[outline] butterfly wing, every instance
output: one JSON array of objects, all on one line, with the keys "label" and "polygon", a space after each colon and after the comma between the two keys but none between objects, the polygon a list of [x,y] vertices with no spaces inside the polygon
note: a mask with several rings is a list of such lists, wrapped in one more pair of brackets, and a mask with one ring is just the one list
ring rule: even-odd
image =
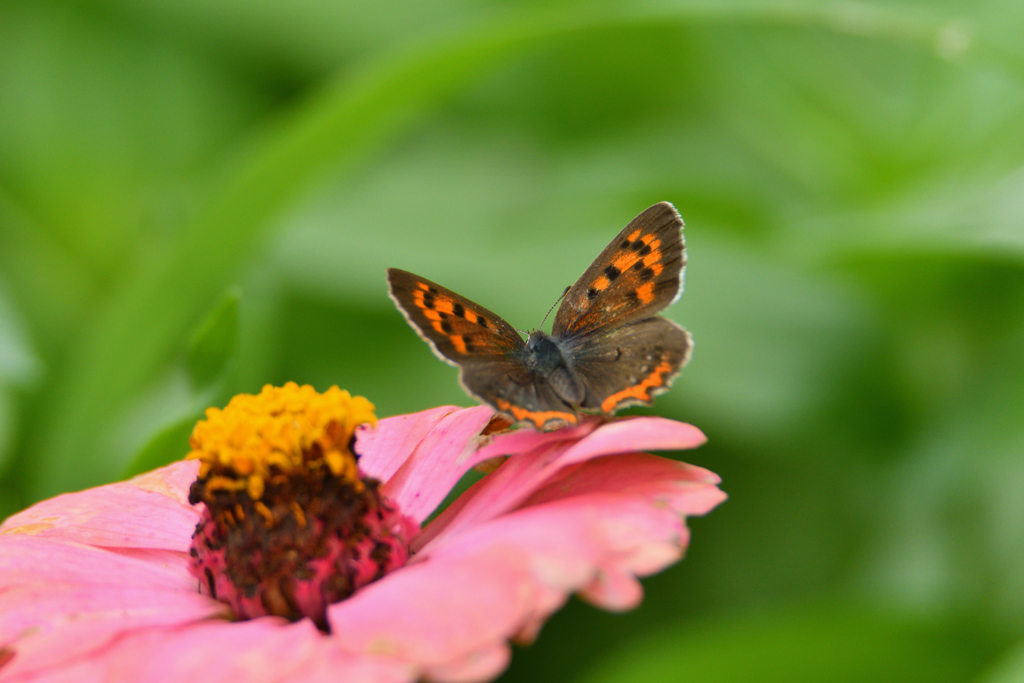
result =
[{"label": "butterfly wing", "polygon": [[652,206],[635,218],[608,246],[567,293],[553,324],[553,336],[567,353],[573,370],[582,378],[586,393],[579,407],[565,403],[546,376],[528,369],[526,345],[515,330],[494,313],[431,281],[398,269],[387,270],[391,296],[412,326],[440,358],[460,368],[460,381],[467,392],[515,420],[544,430],[578,422],[576,407],[611,413],[627,405],[652,402],[654,396],[666,390],[688,357],[692,344],[688,333],[667,319],[651,317],[674,301],[681,292],[685,255],[681,219],[672,204],[665,202]]},{"label": "butterfly wing", "polygon": [[567,292],[553,322],[552,334],[560,338],[579,336],[652,316],[676,300],[682,289],[682,276],[685,265],[685,247],[682,233],[683,221],[672,204],[663,201],[648,208],[629,223]]},{"label": "butterfly wing", "polygon": [[574,369],[583,379],[587,391],[581,407],[609,414],[627,406],[652,403],[655,396],[666,391],[682,366],[688,361],[692,348],[692,340],[688,332],[670,320],[660,317],[654,317],[609,329],[579,339],[578,343],[569,347],[574,359]]},{"label": "butterfly wing", "polygon": [[391,297],[410,324],[442,360],[460,368],[460,383],[469,394],[486,403],[516,422],[527,422],[539,429],[549,429],[578,422],[575,411],[558,396],[545,378],[528,370],[525,361],[525,345],[518,332],[496,314],[453,292],[422,277],[397,269],[389,269],[387,273]]},{"label": "butterfly wing", "polygon": [[539,430],[546,431],[568,425],[575,425],[579,419],[576,410],[560,398],[547,379],[527,370],[525,364],[512,359],[492,363],[474,363],[463,366],[461,377],[462,385],[470,394],[487,403],[516,423],[528,423]]},{"label": "butterfly wing", "polygon": [[410,324],[442,360],[460,367],[470,362],[493,361],[520,353],[525,345],[518,332],[496,314],[453,292],[424,278],[402,270],[392,268],[387,270],[391,298]]}]

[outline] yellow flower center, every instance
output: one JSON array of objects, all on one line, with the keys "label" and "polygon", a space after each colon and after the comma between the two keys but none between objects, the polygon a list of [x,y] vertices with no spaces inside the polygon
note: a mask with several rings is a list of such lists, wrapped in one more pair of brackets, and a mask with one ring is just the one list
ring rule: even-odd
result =
[{"label": "yellow flower center", "polygon": [[197,423],[190,438],[191,451],[186,458],[201,460],[199,477],[211,493],[217,490],[245,491],[253,501],[261,500],[268,482],[283,481],[290,475],[326,468],[337,477],[351,482],[360,491],[362,487],[351,445],[355,428],[362,423],[377,424],[373,404],[361,396],[353,396],[335,386],[320,394],[310,386],[290,382],[281,387],[266,385],[258,395],[242,394],[233,397],[225,409],[209,408],[206,412],[206,419]]},{"label": "yellow flower center", "polygon": [[189,502],[203,505],[190,548],[190,572],[198,580],[201,592],[229,605],[234,619],[276,615],[295,621],[308,616],[325,633],[330,631],[326,610],[329,604],[343,600],[364,585],[404,565],[409,556],[409,542],[420,528],[384,497],[379,480],[360,475],[353,447],[355,428],[362,423],[376,424],[372,403],[334,387],[320,395],[311,387],[289,383],[282,387],[265,386],[258,395],[236,395],[223,410],[210,408],[192,432],[189,458],[201,461],[199,477],[189,488]]}]

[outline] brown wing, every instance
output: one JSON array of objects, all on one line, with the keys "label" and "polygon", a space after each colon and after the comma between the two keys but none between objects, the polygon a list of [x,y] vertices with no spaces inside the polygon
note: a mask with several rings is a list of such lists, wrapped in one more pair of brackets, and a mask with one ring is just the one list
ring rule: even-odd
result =
[{"label": "brown wing", "polygon": [[685,247],[682,233],[683,221],[671,203],[661,202],[650,207],[633,219],[605,249],[567,293],[555,317],[552,333],[561,338],[583,335],[614,325],[619,325],[652,316],[677,299],[682,289],[682,276],[685,265]]},{"label": "brown wing", "polygon": [[424,278],[399,269],[389,269],[387,273],[391,297],[410,324],[440,358],[460,368],[460,383],[470,395],[488,404],[517,423],[528,423],[539,429],[550,429],[578,422],[575,410],[559,398],[546,379],[527,369],[524,360],[524,343],[517,331],[492,312],[459,295]]},{"label": "brown wing", "polygon": [[548,379],[527,370],[525,364],[512,358],[495,362],[468,363],[462,367],[460,382],[467,392],[510,418],[511,422],[529,424],[539,430],[546,431],[564,426],[577,424],[578,418],[576,409],[562,400],[554,390]]},{"label": "brown wing", "polygon": [[525,345],[518,332],[496,314],[453,292],[424,278],[402,270],[391,268],[387,272],[391,298],[410,324],[442,360],[461,367],[467,362],[496,359],[519,353]]},{"label": "brown wing", "polygon": [[650,404],[656,395],[666,391],[682,366],[688,361],[693,346],[689,333],[670,320],[660,317],[653,317],[581,338],[576,346],[570,348],[574,358],[574,369],[584,380],[587,392],[581,407],[609,414],[629,405]]}]

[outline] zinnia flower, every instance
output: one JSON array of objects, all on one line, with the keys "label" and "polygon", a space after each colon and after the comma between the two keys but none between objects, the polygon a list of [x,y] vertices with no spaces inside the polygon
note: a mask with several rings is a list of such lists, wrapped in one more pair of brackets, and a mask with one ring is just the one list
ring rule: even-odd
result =
[{"label": "zinnia flower", "polygon": [[[53,498],[12,516],[0,526],[0,681],[204,681],[474,681],[492,679],[508,665],[510,640],[527,643],[573,592],[610,611],[633,608],[643,594],[638,579],[679,560],[689,541],[684,517],[705,514],[725,498],[714,473],[640,451],[694,448],[706,439],[692,426],[657,417],[584,422],[577,427],[545,433],[523,430],[495,434],[491,409],[446,407],[375,421],[372,404],[334,388],[323,394],[291,384],[235,398],[225,410],[210,409],[193,433],[191,458],[126,481]],[[488,463],[493,470],[420,529],[469,468]]]}]

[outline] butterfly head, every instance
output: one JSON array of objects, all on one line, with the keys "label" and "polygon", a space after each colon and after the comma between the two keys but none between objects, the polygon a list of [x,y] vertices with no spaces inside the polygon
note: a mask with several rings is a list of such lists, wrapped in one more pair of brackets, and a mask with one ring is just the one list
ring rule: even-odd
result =
[{"label": "butterfly head", "polygon": [[544,375],[548,375],[560,367],[568,367],[567,361],[557,341],[540,330],[535,330],[530,335],[526,345],[527,365],[533,371]]},{"label": "butterfly head", "polygon": [[541,330],[532,332],[525,346],[526,367],[533,375],[544,379],[561,400],[570,406],[579,406],[585,398],[586,390],[583,380],[572,368],[571,355],[557,338],[548,335]]}]

